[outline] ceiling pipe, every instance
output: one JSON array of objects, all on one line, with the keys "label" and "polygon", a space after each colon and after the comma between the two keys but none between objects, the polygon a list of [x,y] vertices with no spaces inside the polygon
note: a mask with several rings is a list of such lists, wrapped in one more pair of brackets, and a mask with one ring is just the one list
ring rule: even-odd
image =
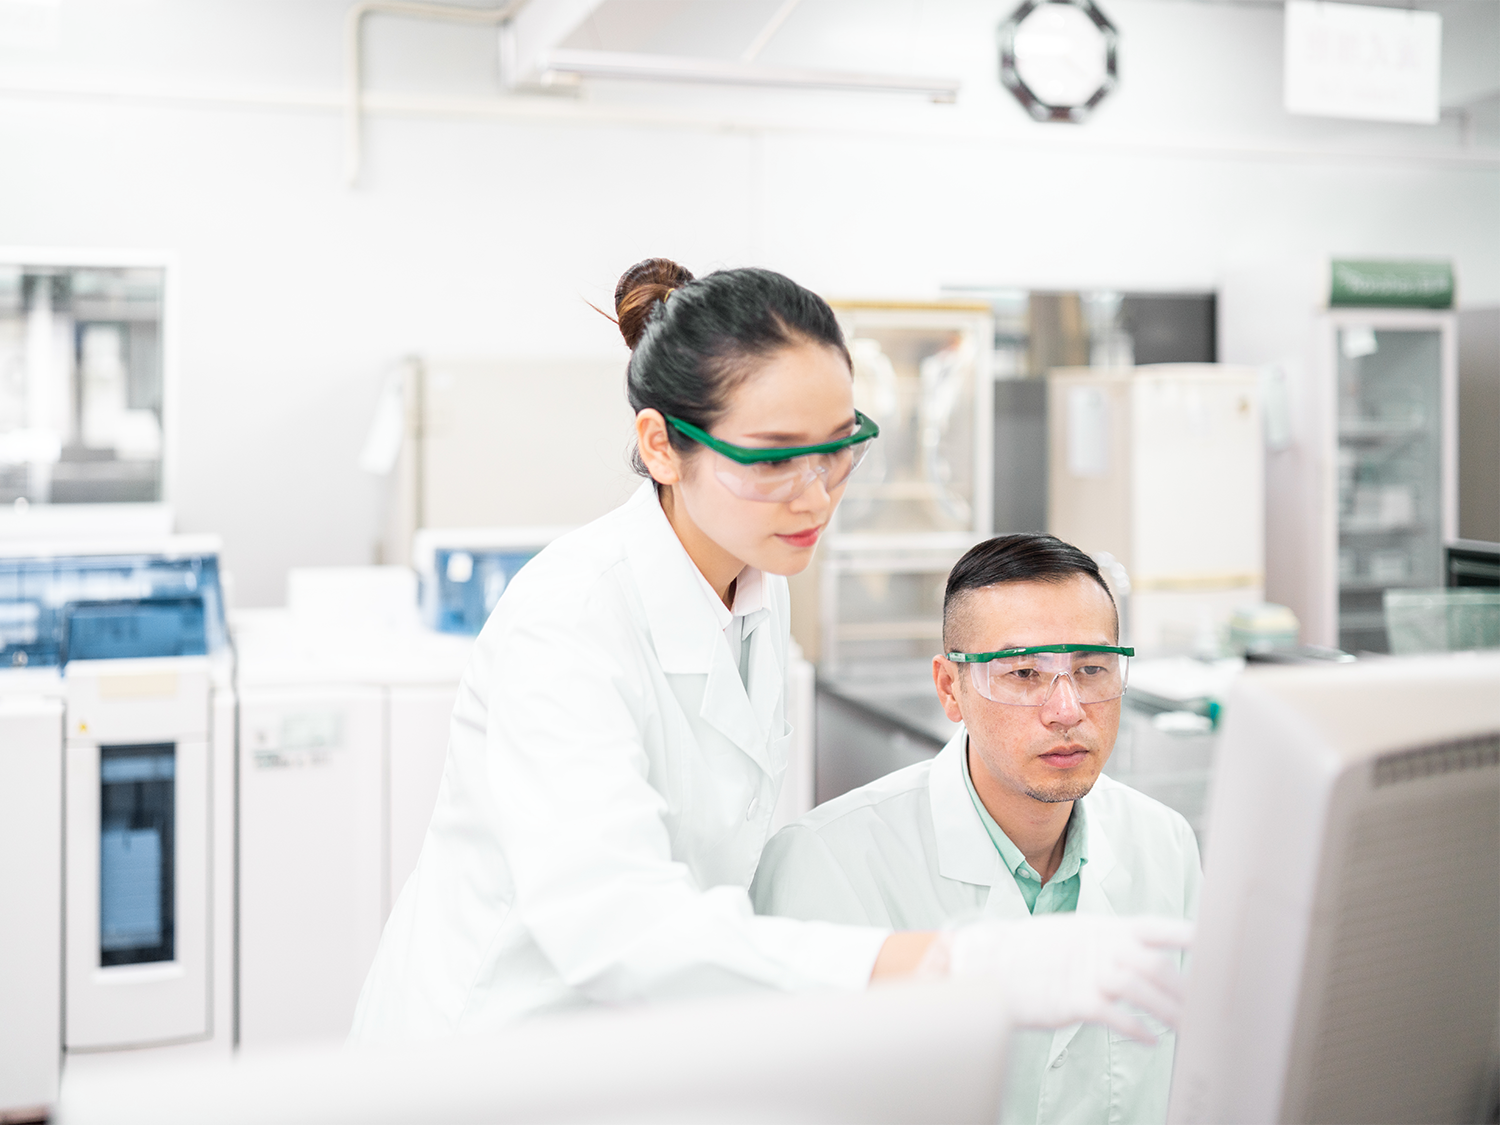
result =
[{"label": "ceiling pipe", "polygon": [[933,102],[955,102],[961,84],[958,80],[920,76],[799,69],[768,68],[742,61],[566,49],[549,51],[542,61],[543,82],[551,76],[566,75],[589,78],[765,87],[900,93],[927,95]]},{"label": "ceiling pipe", "polygon": [[[801,1],[786,0],[737,61],[597,51],[558,49],[544,55],[537,73],[543,86],[581,78],[596,78],[760,87],[919,94],[941,103],[955,102],[961,84],[956,80],[920,76],[761,67],[753,61]],[[508,51],[504,29],[529,1],[515,0],[495,8],[401,0],[361,0],[348,8],[345,23],[346,74],[347,78],[345,160],[348,187],[358,187],[363,165],[363,91],[362,26],[367,15],[384,14],[502,28],[501,53]],[[502,71],[515,69],[517,60],[502,58]],[[519,85],[516,73],[506,79],[513,88]]]},{"label": "ceiling pipe", "polygon": [[478,8],[461,5],[414,2],[410,0],[362,0],[347,9],[345,24],[345,39],[347,88],[345,157],[347,183],[352,188],[358,185],[362,163],[362,25],[366,15],[383,14],[470,24],[495,26],[510,21],[529,0],[514,0],[497,8]]}]

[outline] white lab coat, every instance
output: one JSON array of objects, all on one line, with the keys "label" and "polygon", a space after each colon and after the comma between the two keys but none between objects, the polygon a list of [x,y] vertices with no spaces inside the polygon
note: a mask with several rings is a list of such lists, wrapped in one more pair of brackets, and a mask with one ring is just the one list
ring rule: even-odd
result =
[{"label": "white lab coat", "polygon": [[702,581],[647,484],[621,508],[552,544],[516,576],[484,627],[460,686],[437,806],[415,870],[396,902],[358,1005],[355,1039],[411,1038],[491,1030],[519,1016],[556,1008],[758,988],[862,987],[886,931],[755,917],[746,892],[766,839],[787,761],[790,733],[783,714],[789,600],[785,578],[763,576],[765,616],[749,635],[747,688]]},{"label": "white lab coat", "polygon": [[[961,729],[935,759],[900,770],[823,805],[780,832],[767,845],[751,893],[757,909],[766,914],[913,929],[931,929],[981,918],[1028,918],[1026,903],[979,818],[963,778],[967,732]],[[1165,1120],[1175,1038],[1165,1034],[1156,1046],[1145,1046],[1098,1025],[1076,1025],[1053,1032],[1025,1032],[1014,1039],[1002,1122],[1145,1125]],[[1085,798],[1088,861],[1081,870],[1077,912],[1195,918],[1201,879],[1198,848],[1191,828],[1178,813],[1103,775]],[[1047,965],[1010,966],[1019,973],[1046,974]]]}]

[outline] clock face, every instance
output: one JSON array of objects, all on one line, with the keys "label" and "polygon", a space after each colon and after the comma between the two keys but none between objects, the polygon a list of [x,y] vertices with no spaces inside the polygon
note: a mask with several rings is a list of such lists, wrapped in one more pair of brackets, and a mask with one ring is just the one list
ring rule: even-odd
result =
[{"label": "clock face", "polygon": [[1116,78],[1116,31],[1091,0],[1026,0],[999,29],[1002,80],[1037,120],[1079,121],[1113,88]]}]

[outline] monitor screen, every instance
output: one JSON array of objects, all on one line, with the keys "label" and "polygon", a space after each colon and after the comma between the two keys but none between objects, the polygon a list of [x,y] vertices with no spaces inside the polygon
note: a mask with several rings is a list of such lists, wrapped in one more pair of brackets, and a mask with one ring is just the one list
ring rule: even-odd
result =
[{"label": "monitor screen", "polygon": [[1500,652],[1368,660],[1346,665],[1266,669],[1246,673],[1226,704],[1223,742],[1209,807],[1212,837],[1169,1113],[1171,1122],[1406,1122],[1493,1121],[1500,1014]]}]

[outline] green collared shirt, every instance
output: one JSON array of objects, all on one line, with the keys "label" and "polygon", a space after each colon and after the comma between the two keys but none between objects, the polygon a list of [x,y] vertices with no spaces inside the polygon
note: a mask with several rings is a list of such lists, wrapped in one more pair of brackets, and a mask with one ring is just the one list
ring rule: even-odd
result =
[{"label": "green collared shirt", "polygon": [[1058,869],[1044,887],[1039,875],[1018,848],[996,823],[981,801],[973,783],[966,759],[963,774],[971,801],[1003,863],[1013,877],[1030,912],[1044,914],[1074,912],[1077,906],[1083,865],[1087,863],[1087,822],[1082,801],[1075,801],[1067,827],[1063,856]]}]

